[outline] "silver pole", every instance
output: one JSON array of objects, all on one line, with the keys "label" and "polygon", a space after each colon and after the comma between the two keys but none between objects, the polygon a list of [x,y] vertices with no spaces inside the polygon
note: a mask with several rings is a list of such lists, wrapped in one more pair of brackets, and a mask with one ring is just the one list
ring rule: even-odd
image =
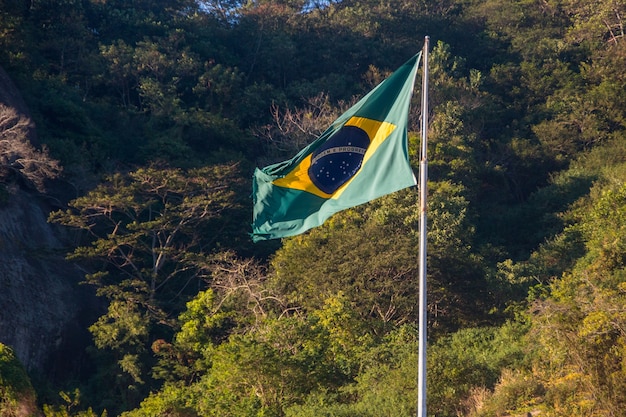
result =
[{"label": "silver pole", "polygon": [[419,189],[420,193],[420,216],[419,221],[420,235],[419,258],[419,341],[418,366],[418,402],[417,417],[426,417],[426,360],[427,338],[427,260],[426,242],[427,232],[427,181],[428,177],[427,144],[428,120],[428,66],[429,36],[425,36],[423,55],[422,93],[421,116],[421,137]]}]

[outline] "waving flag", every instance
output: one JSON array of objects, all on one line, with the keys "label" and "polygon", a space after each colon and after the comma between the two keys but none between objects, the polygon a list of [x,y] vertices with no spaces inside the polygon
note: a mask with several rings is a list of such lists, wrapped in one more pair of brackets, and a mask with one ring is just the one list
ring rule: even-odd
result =
[{"label": "waving flag", "polygon": [[359,205],[385,195],[417,184],[408,160],[407,127],[408,112],[417,69],[421,55],[421,51],[408,61],[336,120],[321,136],[290,160],[255,170],[253,178],[253,241],[258,241],[296,235],[321,224],[336,212]]}]

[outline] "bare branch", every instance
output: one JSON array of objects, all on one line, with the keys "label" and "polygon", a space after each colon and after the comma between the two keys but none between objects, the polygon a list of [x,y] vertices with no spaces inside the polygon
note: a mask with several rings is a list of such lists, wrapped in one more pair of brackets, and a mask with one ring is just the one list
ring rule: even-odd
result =
[{"label": "bare branch", "polygon": [[44,184],[45,180],[58,177],[61,171],[61,167],[58,161],[50,157],[45,146],[40,150],[36,149],[30,142],[28,135],[33,125],[30,119],[20,114],[13,108],[0,103],[0,167],[6,172],[15,172],[33,184],[40,191],[44,191]]},{"label": "bare branch", "polygon": [[339,115],[353,103],[340,102],[335,106],[331,105],[328,95],[321,93],[309,99],[304,107],[295,109],[285,109],[281,111],[278,106],[274,104],[271,109],[274,124],[262,126],[256,130],[256,136],[263,141],[267,148],[267,161],[259,161],[263,166],[292,156],[313,141],[327,129]]}]

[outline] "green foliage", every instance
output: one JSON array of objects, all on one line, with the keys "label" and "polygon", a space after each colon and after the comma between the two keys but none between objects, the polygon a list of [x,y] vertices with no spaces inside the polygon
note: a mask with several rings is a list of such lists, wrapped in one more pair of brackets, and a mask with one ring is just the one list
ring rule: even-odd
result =
[{"label": "green foliage", "polygon": [[153,370],[155,376],[168,381],[184,380],[191,381],[196,380],[198,376],[204,374],[211,367],[212,355],[216,344],[226,338],[231,326],[230,319],[233,314],[220,309],[215,300],[214,292],[210,289],[201,292],[186,305],[187,309],[179,315],[180,328],[171,344],[162,339],[155,341],[152,346],[152,350],[160,357],[159,363]]},{"label": "green foliage", "polygon": [[443,416],[464,415],[473,409],[472,398],[479,391],[493,389],[500,378],[503,369],[525,369],[527,365],[524,350],[524,335],[528,327],[517,323],[508,323],[499,328],[471,328],[462,330],[438,341],[430,350],[428,360],[431,375],[429,389],[430,412]]},{"label": "green foliage", "polygon": [[126,417],[147,417],[160,416],[183,417],[195,417],[200,415],[189,405],[189,400],[191,396],[188,388],[170,384],[166,384],[158,393],[152,393],[143,400],[140,407],[134,410],[123,413],[121,416]]},{"label": "green foliage", "polygon": [[[419,238],[417,225],[419,210],[418,196],[416,192],[404,191],[380,199],[365,206],[336,215],[323,226],[305,235],[286,240],[273,260],[274,271],[273,284],[277,292],[286,294],[289,302],[307,309],[319,308],[325,298],[340,291],[352,302],[362,318],[370,323],[373,329],[381,330],[393,323],[399,324],[410,320],[416,315],[417,297],[416,291],[418,266],[416,256]],[[430,204],[431,222],[429,228],[430,249],[429,256],[431,298],[429,308],[433,315],[433,325],[447,330],[480,315],[476,308],[484,302],[485,282],[480,279],[480,256],[471,251],[472,231],[466,219],[467,202],[462,195],[462,188],[446,182],[433,186]],[[474,300],[465,304],[474,295]]]},{"label": "green foliage", "polygon": [[306,317],[297,315],[263,319],[256,323],[256,327],[244,333],[234,333],[221,343],[215,343],[215,329],[223,315],[216,311],[211,292],[204,292],[188,304],[188,310],[181,315],[182,327],[175,339],[173,348],[203,359],[194,363],[195,373],[188,386],[168,384],[158,393],[147,398],[137,410],[130,412],[128,416],[151,415],[152,410],[176,410],[174,415],[199,415],[210,416],[229,415],[259,415],[280,416],[289,405],[300,402],[310,393],[322,387],[333,391],[352,379],[359,370],[359,359],[372,343],[372,337],[368,335],[344,296],[340,294],[327,300],[324,307]]},{"label": "green foliage", "polygon": [[[50,220],[79,230],[71,258],[81,263],[107,305],[90,328],[95,342],[97,368],[83,391],[114,413],[142,404],[127,415],[350,416],[412,415],[416,395],[414,386],[417,253],[419,207],[414,189],[400,192],[334,216],[326,225],[296,238],[252,247],[246,234],[249,220],[248,188],[242,179],[253,164],[290,156],[327,126],[353,97],[362,95],[415,52],[424,33],[433,37],[430,65],[428,276],[430,327],[430,406],[437,415],[491,416],[541,412],[550,415],[618,415],[624,409],[623,336],[624,221],[626,158],[625,50],[622,1],[528,0],[408,1],[262,1],[118,0],[96,1],[65,0],[28,2],[6,1],[0,3],[0,61],[22,89],[38,128],[38,139],[64,167],[65,180],[75,188],[55,196],[71,210],[54,213]],[[96,415],[79,409],[78,394],[64,397],[65,405],[43,410],[49,416]],[[410,116],[410,153],[417,167],[419,108],[416,97]],[[517,318],[521,323],[502,324],[504,318]],[[238,170],[223,161],[240,160]],[[531,323],[531,334],[525,335],[525,319]]]},{"label": "green foliage", "polygon": [[[549,283],[548,291],[539,292],[534,301],[530,339],[534,347],[532,372],[524,371],[509,374],[502,380],[480,415],[490,415],[489,410],[501,412],[543,410],[556,416],[590,413],[592,409],[602,414],[615,413],[624,408],[622,363],[624,355],[623,324],[626,301],[623,294],[624,282],[624,250],[620,231],[625,223],[623,213],[626,202],[623,181],[622,163],[602,168],[603,175],[596,183],[588,196],[580,200],[567,216],[575,223],[566,229],[561,236],[537,253],[537,260],[553,268],[556,261],[561,263],[559,269],[567,271],[561,276],[544,277],[543,281]],[[577,247],[576,251],[567,255],[568,261],[554,260],[555,254],[567,247]],[[595,155],[590,154],[588,167],[595,165]]]},{"label": "green foliage", "polygon": [[334,217],[328,225],[307,235],[290,239],[279,252],[273,262],[276,273],[275,284],[278,292],[288,295],[290,303],[310,309],[320,308],[326,298],[341,291],[354,303],[357,310],[363,318],[369,317],[382,323],[404,319],[413,312],[414,304],[410,298],[411,282],[415,282],[416,265],[411,261],[409,253],[395,249],[410,247],[409,236],[398,235],[394,242],[388,239],[390,231],[383,228],[381,223],[376,221],[368,222],[360,216],[351,217],[349,212]]},{"label": "green foliage", "polygon": [[571,19],[572,23],[568,30],[567,39],[571,42],[581,43],[586,45],[591,48],[597,48],[602,42],[613,43],[617,44],[619,36],[623,37],[623,29],[620,32],[620,24],[623,28],[623,17],[626,5],[619,1],[613,1],[605,3],[598,3],[588,4],[584,2],[574,1],[564,1],[559,4]]},{"label": "green foliage", "polygon": [[[499,328],[473,328],[463,330],[441,339],[429,346],[428,361],[428,411],[438,416],[451,416],[464,415],[471,410],[471,397],[476,391],[494,388],[502,368],[524,366],[525,360],[521,339],[527,329],[523,326],[512,323]],[[416,329],[411,325],[404,325],[391,332],[379,343],[361,355],[361,369],[353,384],[344,386],[337,394],[319,392],[311,394],[305,403],[292,406],[286,410],[286,415],[300,417],[321,415],[326,416],[410,416],[415,414],[417,395],[416,379],[417,375],[418,345]]]},{"label": "green foliage", "polygon": [[104,410],[100,416],[90,408],[86,410],[76,410],[81,405],[80,396],[80,390],[76,389],[73,393],[69,394],[65,392],[58,393],[64,402],[64,405],[55,407],[45,404],[43,407],[43,412],[45,417],[107,417],[108,413]]},{"label": "green foliage", "polygon": [[[101,269],[87,275],[87,281],[97,287],[97,294],[108,299],[108,310],[90,328],[97,348],[112,351],[117,366],[131,381],[119,382],[137,388],[147,382],[145,377],[151,365],[150,346],[155,338],[169,337],[172,328],[176,326],[175,317],[182,309],[190,293],[189,283],[205,275],[207,253],[227,236],[229,218],[224,215],[225,209],[236,210],[238,203],[234,197],[236,166],[221,165],[188,171],[150,168],[137,170],[126,176],[118,174],[85,196],[70,203],[73,210],[52,213],[51,221],[83,230],[91,236],[91,241],[75,250],[71,257]],[[211,235],[213,239],[201,239]]]},{"label": "green foliage", "polygon": [[213,290],[208,290],[199,293],[195,298],[187,303],[187,308],[179,317],[181,324],[180,330],[176,336],[176,343],[189,347],[187,348],[192,351],[201,352],[209,347],[220,339],[220,332],[228,318],[229,314],[218,310],[214,298]]},{"label": "green foliage", "polygon": [[27,415],[34,415],[35,409],[36,395],[29,378],[25,370],[10,347],[0,343],[0,415],[8,417]]}]

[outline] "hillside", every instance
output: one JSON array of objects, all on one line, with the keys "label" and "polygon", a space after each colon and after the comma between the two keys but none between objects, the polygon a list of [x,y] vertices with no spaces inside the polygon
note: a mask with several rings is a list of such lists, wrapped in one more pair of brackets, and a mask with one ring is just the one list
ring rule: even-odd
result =
[{"label": "hillside", "polygon": [[[67,374],[61,367],[70,366],[64,356],[76,358],[82,354],[83,347],[76,351],[78,340],[88,341],[87,335],[79,323],[84,322],[80,317],[86,307],[85,298],[90,292],[77,288],[83,273],[74,265],[65,261],[65,253],[71,242],[68,235],[46,221],[49,213],[58,207],[53,196],[40,193],[25,175],[8,162],[21,149],[5,143],[14,143],[18,140],[8,135],[6,128],[2,137],[2,182],[0,212],[0,275],[2,279],[0,329],[0,342],[12,346],[23,365],[32,372],[41,372],[45,370],[54,374]],[[7,120],[7,116],[13,110],[19,120],[31,120],[28,110],[21,96],[4,71],[0,69],[0,110],[3,122]],[[36,132],[34,124],[25,122],[19,133],[26,142],[32,143]],[[0,123],[4,127],[9,125],[20,126],[20,122],[15,122]]]},{"label": "hillside", "polygon": [[[69,0],[42,2],[14,1],[0,4],[0,63],[9,75],[0,72],[0,150],[0,339],[27,368],[43,416],[273,416],[414,416],[416,403],[418,195],[412,187],[335,214],[325,224],[297,236],[253,244],[250,238],[251,177],[255,167],[289,159],[323,132],[337,117],[420,50],[425,34],[431,37],[430,65],[428,257],[429,414],[440,416],[624,416],[625,267],[626,149],[626,46],[623,27],[626,2],[491,0],[417,2],[366,0],[305,1]],[[408,117],[408,146],[412,169],[418,173],[420,74]],[[14,391],[9,380],[0,372],[0,396]],[[0,407],[20,407],[9,393],[0,399]]]}]

